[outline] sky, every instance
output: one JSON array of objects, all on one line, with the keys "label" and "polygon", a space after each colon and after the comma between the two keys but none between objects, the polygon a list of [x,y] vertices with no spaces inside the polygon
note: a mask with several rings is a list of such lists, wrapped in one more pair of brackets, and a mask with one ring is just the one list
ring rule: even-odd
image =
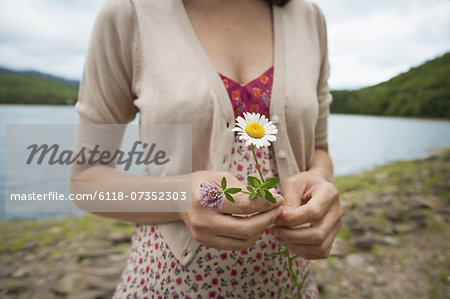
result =
[{"label": "sky", "polygon": [[[327,21],[329,56],[331,71],[329,84],[332,89],[357,88],[377,84],[426,61],[450,51],[450,0],[381,0],[373,1],[351,0],[315,0],[323,12]],[[90,35],[95,18],[104,0],[0,0],[0,66],[18,70],[35,70],[71,79],[80,80],[82,73],[85,54],[87,49]]]}]

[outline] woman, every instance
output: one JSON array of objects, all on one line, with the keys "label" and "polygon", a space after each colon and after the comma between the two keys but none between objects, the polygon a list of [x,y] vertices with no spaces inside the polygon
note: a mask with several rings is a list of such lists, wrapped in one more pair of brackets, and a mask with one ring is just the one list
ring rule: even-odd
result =
[{"label": "woman", "polygon": [[[137,223],[132,240],[131,255],[115,293],[115,298],[264,297],[285,297],[282,287],[291,288],[287,274],[284,270],[287,260],[282,256],[266,259],[266,255],[286,247],[303,258],[296,263],[301,277],[310,269],[308,260],[327,257],[333,241],[342,224],[343,209],[336,188],[330,183],[333,171],[327,144],[327,120],[331,98],[327,84],[328,66],[325,22],[321,13],[314,4],[301,0],[267,2],[260,0],[169,0],[165,1],[123,0],[108,0],[99,14],[92,36],[77,105],[81,123],[126,123],[132,120],[139,110],[141,123],[191,123],[193,131],[192,170],[192,213],[97,213],[104,216]],[[230,186],[245,188],[241,180],[248,175],[255,175],[255,168],[248,156],[248,150],[231,132],[235,117],[247,111],[258,112],[267,115],[279,128],[278,140],[270,147],[259,151],[265,176],[278,175],[282,182],[276,205],[242,196],[236,196],[234,204],[225,201],[222,210],[210,211],[201,207],[198,198],[199,184],[209,181],[218,182],[225,175]],[[122,173],[107,167],[97,166],[74,172],[74,177],[81,178],[91,175],[120,177]],[[319,296],[311,274],[301,292],[305,298]],[[257,213],[247,218],[231,215]],[[111,190],[99,183],[98,189]],[[308,227],[296,227],[310,222]]]}]

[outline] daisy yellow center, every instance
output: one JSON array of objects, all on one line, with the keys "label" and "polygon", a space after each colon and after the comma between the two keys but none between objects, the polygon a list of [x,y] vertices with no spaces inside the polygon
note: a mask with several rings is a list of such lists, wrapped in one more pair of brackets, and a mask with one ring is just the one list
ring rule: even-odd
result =
[{"label": "daisy yellow center", "polygon": [[259,139],[263,137],[265,135],[265,131],[263,127],[260,124],[256,123],[251,123],[247,125],[245,130],[248,135],[253,138]]}]

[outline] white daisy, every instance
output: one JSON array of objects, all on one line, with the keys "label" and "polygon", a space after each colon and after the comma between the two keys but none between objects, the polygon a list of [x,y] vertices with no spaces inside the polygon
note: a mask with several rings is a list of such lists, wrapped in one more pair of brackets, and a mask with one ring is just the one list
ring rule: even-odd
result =
[{"label": "white daisy", "polygon": [[231,130],[238,132],[239,138],[241,140],[245,140],[247,145],[253,145],[257,148],[265,147],[270,145],[270,142],[276,141],[276,136],[273,136],[278,133],[277,127],[267,118],[263,114],[262,116],[258,113],[252,113],[244,112],[244,118],[240,116],[236,118],[236,127]]}]

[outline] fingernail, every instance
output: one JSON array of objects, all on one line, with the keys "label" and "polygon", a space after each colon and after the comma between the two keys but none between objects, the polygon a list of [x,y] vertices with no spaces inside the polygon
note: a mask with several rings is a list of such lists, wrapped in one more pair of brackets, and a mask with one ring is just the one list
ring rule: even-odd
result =
[{"label": "fingernail", "polygon": [[283,201],[283,200],[282,196],[277,195],[276,197],[276,201],[277,205],[281,205]]}]

